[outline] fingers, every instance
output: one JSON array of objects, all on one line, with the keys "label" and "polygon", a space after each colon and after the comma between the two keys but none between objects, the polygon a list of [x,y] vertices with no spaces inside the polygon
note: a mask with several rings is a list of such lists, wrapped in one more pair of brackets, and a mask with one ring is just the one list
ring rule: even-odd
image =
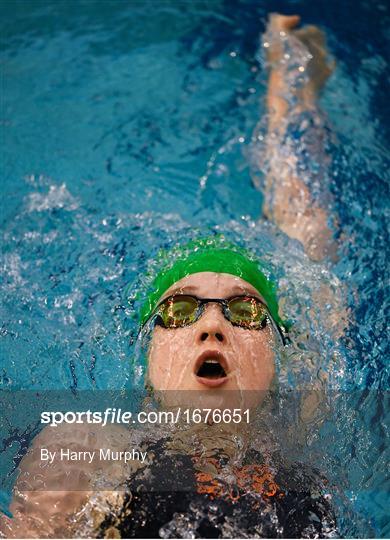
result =
[{"label": "fingers", "polygon": [[300,16],[296,15],[283,15],[276,13],[271,13],[269,17],[269,23],[272,28],[278,31],[287,31],[292,29],[296,27],[300,22]]}]

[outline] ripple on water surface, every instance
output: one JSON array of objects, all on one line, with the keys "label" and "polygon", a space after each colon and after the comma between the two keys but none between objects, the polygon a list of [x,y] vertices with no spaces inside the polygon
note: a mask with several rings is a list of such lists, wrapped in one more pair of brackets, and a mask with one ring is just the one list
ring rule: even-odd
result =
[{"label": "ripple on water surface", "polygon": [[[144,367],[133,370],[135,321],[129,319],[122,291],[130,281],[141,293],[145,284],[141,278],[158,249],[213,231],[245,245],[268,260],[279,282],[283,307],[294,322],[294,341],[288,350],[288,362],[280,361],[279,376],[282,388],[304,388],[326,378],[330,383],[326,403],[326,422],[321,415],[307,420],[302,453],[341,488],[338,498],[341,531],[345,534],[388,536],[386,468],[386,433],[388,380],[385,295],[387,281],[388,235],[388,135],[387,96],[383,84],[387,66],[385,48],[389,13],[385,5],[321,3],[315,10],[303,1],[295,4],[305,20],[324,26],[338,66],[321,99],[336,137],[331,180],[337,197],[344,244],[339,264],[332,270],[326,265],[312,265],[299,247],[268,224],[258,223],[262,198],[251,182],[249,159],[252,132],[262,111],[259,102],[264,94],[264,74],[256,59],[258,37],[268,6],[242,0],[233,11],[224,2],[186,4],[178,8],[174,2],[123,4],[80,2],[76,11],[69,3],[36,2],[9,10],[11,3],[0,8],[7,11],[6,45],[3,56],[5,88],[2,121],[6,145],[3,178],[4,191],[1,276],[3,288],[1,384],[6,388],[54,389],[127,388],[136,382],[141,387]],[[321,285],[331,292],[333,303],[347,298],[349,326],[342,339],[321,294]],[[346,30],[343,17],[334,17],[335,9],[354,11],[354,26]],[[344,489],[354,506],[353,511],[340,492]],[[10,464],[14,455],[11,447],[6,451]],[[20,447],[23,437],[15,436]]]}]

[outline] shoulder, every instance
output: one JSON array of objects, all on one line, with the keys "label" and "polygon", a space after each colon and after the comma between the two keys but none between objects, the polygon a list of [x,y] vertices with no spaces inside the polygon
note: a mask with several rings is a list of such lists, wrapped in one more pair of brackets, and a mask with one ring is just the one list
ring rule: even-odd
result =
[{"label": "shoulder", "polygon": [[8,537],[63,537],[68,535],[69,518],[85,505],[93,493],[97,476],[103,488],[112,489],[126,478],[133,464],[107,460],[103,465],[99,457],[100,449],[108,448],[114,451],[124,451],[136,436],[136,434],[120,426],[112,425],[106,428],[82,424],[64,425],[54,427],[45,427],[35,438],[31,446],[19,464],[19,474],[14,487],[13,499],[10,506],[12,519],[6,518],[1,527]]}]

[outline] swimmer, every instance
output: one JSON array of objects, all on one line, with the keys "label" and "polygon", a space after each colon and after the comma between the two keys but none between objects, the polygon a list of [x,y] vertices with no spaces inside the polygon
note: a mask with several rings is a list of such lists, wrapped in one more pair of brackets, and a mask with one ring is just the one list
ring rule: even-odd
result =
[{"label": "swimmer", "polygon": [[[168,436],[156,442],[152,451],[160,457],[149,469],[132,462],[128,468],[118,463],[107,465],[106,474],[116,484],[125,485],[125,491],[93,492],[92,480],[102,466],[100,462],[73,464],[69,482],[69,468],[58,462],[45,476],[45,490],[40,490],[42,471],[39,449],[43,447],[53,451],[65,445],[81,451],[108,447],[123,451],[131,444],[132,432],[116,425],[108,430],[93,429],[93,435],[82,426],[69,425],[61,428],[46,428],[35,439],[31,450],[22,461],[11,507],[12,519],[4,517],[0,530],[5,537],[67,537],[71,536],[122,537],[158,536],[161,530],[167,536],[177,536],[178,521],[174,522],[174,512],[181,512],[183,531],[205,537],[230,537],[232,530],[240,530],[240,536],[267,537],[323,537],[335,535],[335,522],[322,481],[301,469],[275,470],[273,461],[268,462],[261,455],[248,452],[241,464],[234,465],[235,441],[231,438],[232,449],[213,461],[205,454],[180,452],[177,442]],[[156,277],[155,285],[141,313],[141,325],[152,332],[148,356],[148,382],[157,393],[169,400],[180,391],[218,401],[225,390],[239,397],[241,406],[256,407],[263,402],[275,379],[275,351],[287,338],[288,324],[280,313],[275,286],[259,263],[232,245],[226,248],[199,241],[192,254],[184,251]],[[266,216],[277,223],[282,230],[302,243],[311,259],[318,260],[335,254],[335,244],[328,223],[328,205],[314,200],[308,185],[299,178],[296,156],[291,155],[279,162],[275,139],[283,140],[288,126],[288,117],[307,110],[317,114],[317,95],[332,69],[327,65],[323,35],[316,27],[295,30],[300,18],[271,15],[268,27],[270,74],[267,101],[269,113],[268,129],[270,136],[266,151],[269,168],[265,185]],[[300,85],[292,89],[282,54],[286,39],[306,53],[306,77]],[[224,466],[230,467],[233,484],[221,479],[219,473]],[[212,445],[218,446],[218,428],[206,426],[211,432]],[[133,491],[141,485],[152,487],[150,492],[134,496]],[[176,491],[162,490],[176,478]],[[194,514],[195,523],[186,522],[186,512]],[[223,433],[220,444],[230,445]],[[231,529],[238,519],[240,528]],[[24,490],[28,482],[31,491]]]},{"label": "swimmer", "polygon": [[[95,512],[94,528],[85,530],[89,535],[122,537],[197,537],[201,538],[248,537],[272,538],[277,537],[334,537],[337,531],[325,478],[301,464],[288,464],[269,448],[267,452],[242,447],[246,441],[245,425],[210,423],[163,434],[149,449],[153,452],[153,460],[145,467],[131,473],[124,483],[126,493],[121,497],[103,497],[110,505],[109,511],[97,517]],[[230,246],[216,237],[191,242],[176,251],[174,263],[162,269],[153,282],[153,290],[140,314],[143,327],[151,329],[152,337],[148,352],[148,378],[154,392],[164,404],[236,410],[254,409],[263,403],[275,379],[275,350],[284,346],[289,324],[281,318],[274,284],[265,275],[259,265],[236,246]],[[95,505],[102,507],[102,496],[96,494],[89,503],[88,515]]]}]

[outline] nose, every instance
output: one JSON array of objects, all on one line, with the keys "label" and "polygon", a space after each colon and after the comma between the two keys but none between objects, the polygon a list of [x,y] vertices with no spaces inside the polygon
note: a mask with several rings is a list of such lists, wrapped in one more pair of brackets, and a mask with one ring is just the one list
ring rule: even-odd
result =
[{"label": "nose", "polygon": [[221,342],[226,342],[227,336],[225,322],[220,306],[214,305],[208,305],[197,324],[196,335],[196,341],[199,342],[214,341]]}]

